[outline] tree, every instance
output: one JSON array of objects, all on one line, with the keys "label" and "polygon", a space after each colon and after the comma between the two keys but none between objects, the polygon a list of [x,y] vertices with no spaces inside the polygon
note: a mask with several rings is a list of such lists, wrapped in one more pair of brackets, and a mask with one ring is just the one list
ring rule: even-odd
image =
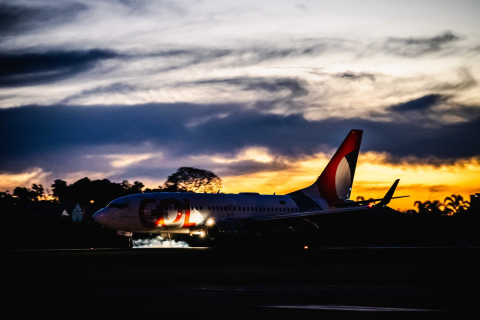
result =
[{"label": "tree", "polygon": [[445,209],[446,212],[453,215],[453,214],[462,213],[466,212],[470,206],[470,205],[468,201],[464,201],[463,196],[459,195],[452,194],[451,197],[446,197],[444,201]]},{"label": "tree", "polygon": [[133,194],[142,193],[142,189],[145,187],[144,184],[138,181],[135,181],[132,186],[132,184],[127,181],[129,180],[123,180],[121,184],[122,188],[124,191],[125,195]]},{"label": "tree", "polygon": [[68,189],[66,181],[60,179],[56,179],[52,185],[51,184],[53,195],[53,196],[57,198],[60,202],[64,202],[67,201],[68,193]]},{"label": "tree", "polygon": [[210,193],[216,192],[222,188],[222,179],[210,171],[189,167],[181,167],[174,173],[170,175],[165,183],[162,191],[173,191],[194,192],[201,193],[205,192]]},{"label": "tree", "polygon": [[0,192],[0,204],[3,204],[12,203],[14,198],[13,197],[9,192],[9,190],[5,191],[7,192]]},{"label": "tree", "polygon": [[16,187],[14,190],[13,194],[18,200],[23,202],[30,201],[31,201],[37,198],[37,193],[25,187]]},{"label": "tree", "polygon": [[114,199],[130,194],[141,193],[144,187],[143,183],[136,181],[132,184],[125,180],[120,183],[111,182],[109,179],[95,180],[91,180],[87,177],[85,177],[68,186],[65,181],[58,179],[52,185],[53,195],[59,199],[59,202],[65,203],[70,202],[77,202],[82,205],[93,204],[100,206],[105,206]]},{"label": "tree", "polygon": [[39,199],[45,198],[44,197],[44,189],[42,185],[43,184],[36,185],[38,184],[32,184],[32,193],[33,191],[36,195],[37,196],[33,199],[36,201]]},{"label": "tree", "polygon": [[417,206],[418,208],[419,213],[426,214],[435,214],[439,215],[445,212],[441,209],[443,209],[446,207],[438,200],[436,200],[432,201],[428,200],[424,202],[418,201],[414,201],[414,206]]},{"label": "tree", "polygon": [[418,208],[418,212],[422,214],[428,212],[427,207],[427,206],[430,201],[422,202],[418,200],[414,202],[414,206],[417,206]]}]

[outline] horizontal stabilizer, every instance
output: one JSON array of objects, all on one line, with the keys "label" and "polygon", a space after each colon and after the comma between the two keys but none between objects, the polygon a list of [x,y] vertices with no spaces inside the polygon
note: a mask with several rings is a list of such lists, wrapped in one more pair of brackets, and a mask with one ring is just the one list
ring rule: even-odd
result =
[{"label": "horizontal stabilizer", "polygon": [[[342,205],[338,205],[338,207],[342,207],[357,206],[366,205],[372,203],[372,202],[375,203],[375,202],[383,200],[385,198],[382,198],[378,199],[370,199],[352,202],[348,202]],[[393,197],[390,199],[397,199],[401,198],[410,197],[409,195],[405,196],[401,196]]]}]

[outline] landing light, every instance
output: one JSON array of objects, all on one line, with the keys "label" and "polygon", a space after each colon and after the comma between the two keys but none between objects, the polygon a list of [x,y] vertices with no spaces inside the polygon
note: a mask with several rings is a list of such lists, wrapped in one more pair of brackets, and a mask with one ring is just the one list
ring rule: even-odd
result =
[{"label": "landing light", "polygon": [[209,226],[213,225],[214,224],[214,220],[213,219],[209,219],[206,221],[206,225]]},{"label": "landing light", "polygon": [[308,246],[304,246],[304,249],[308,249]]}]

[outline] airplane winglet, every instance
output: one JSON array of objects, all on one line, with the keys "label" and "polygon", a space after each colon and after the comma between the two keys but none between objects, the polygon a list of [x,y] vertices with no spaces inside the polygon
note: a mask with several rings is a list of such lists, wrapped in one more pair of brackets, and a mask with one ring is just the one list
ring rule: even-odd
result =
[{"label": "airplane winglet", "polygon": [[392,198],[396,188],[398,184],[400,179],[397,179],[393,184],[384,197],[378,204],[379,205],[385,206],[390,202]]}]

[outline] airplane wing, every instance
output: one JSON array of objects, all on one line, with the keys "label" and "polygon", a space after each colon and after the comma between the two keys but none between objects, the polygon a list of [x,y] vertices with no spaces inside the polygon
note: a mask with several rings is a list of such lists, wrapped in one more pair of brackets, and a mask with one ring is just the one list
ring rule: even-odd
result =
[{"label": "airplane wing", "polygon": [[301,212],[289,213],[271,216],[258,216],[245,219],[245,221],[250,222],[263,221],[272,220],[276,220],[288,218],[306,217],[310,216],[314,216],[324,214],[330,214],[335,213],[346,212],[359,211],[369,209],[373,207],[373,205],[369,206],[370,205],[362,205],[364,206],[349,207],[333,209],[329,210],[313,211]]},{"label": "airplane wing", "polygon": [[[313,211],[299,212],[279,214],[280,215],[256,216],[244,220],[247,222],[265,221],[272,220],[277,220],[290,218],[305,217],[328,214],[347,212],[362,211],[374,208],[375,207],[383,207],[387,205],[392,199],[399,198],[407,197],[409,196],[393,197],[393,195],[398,184],[400,179],[397,179],[382,199],[375,199],[371,200],[348,203],[334,209]],[[379,203],[374,205],[370,204],[366,205],[362,203],[374,202],[372,201],[380,201]]]}]

